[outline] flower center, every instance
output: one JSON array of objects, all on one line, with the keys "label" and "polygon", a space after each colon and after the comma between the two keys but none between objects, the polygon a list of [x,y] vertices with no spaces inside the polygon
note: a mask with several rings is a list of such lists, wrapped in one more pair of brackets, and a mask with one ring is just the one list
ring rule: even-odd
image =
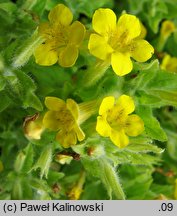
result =
[{"label": "flower center", "polygon": [[52,46],[54,50],[58,50],[64,47],[68,44],[68,27],[66,27],[60,24],[56,24],[58,25],[53,25],[49,30],[45,35],[46,40],[51,43],[54,45]]},{"label": "flower center", "polygon": [[130,42],[128,35],[128,30],[126,30],[122,32],[118,31],[120,30],[116,30],[112,32],[111,32],[109,36],[108,43],[114,50],[121,52],[127,52],[125,51],[129,50]]},{"label": "flower center", "polygon": [[56,121],[57,119],[59,126],[60,124],[62,129],[66,129],[70,131],[73,127],[75,122],[74,118],[70,112],[69,110],[65,109],[61,109],[61,110],[56,112]]},{"label": "flower center", "polygon": [[107,111],[107,119],[106,117],[108,124],[109,122],[110,127],[111,127],[116,130],[122,130],[120,129],[124,128],[126,120],[126,115],[124,111],[125,110],[120,107],[121,106],[116,106],[118,107],[115,107]]}]

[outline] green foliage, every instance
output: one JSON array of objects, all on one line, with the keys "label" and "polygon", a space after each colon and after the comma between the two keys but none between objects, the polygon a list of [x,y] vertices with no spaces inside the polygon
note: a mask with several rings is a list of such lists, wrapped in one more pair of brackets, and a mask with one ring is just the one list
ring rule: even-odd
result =
[{"label": "green foliage", "polygon": [[[162,69],[163,57],[167,54],[177,58],[177,35],[176,31],[170,35],[164,43],[159,45],[161,24],[165,19],[173,22],[177,29],[177,0],[141,0],[114,1],[110,0],[77,0],[73,1],[67,0],[17,0],[15,4],[9,0],[0,0],[0,18],[1,22],[0,29],[0,199],[28,200],[37,199],[41,200],[46,199],[51,200],[68,199],[73,188],[79,186],[82,191],[80,199],[104,200],[109,199],[123,199],[135,200],[146,199],[157,199],[162,195],[174,200],[175,180],[177,176],[177,169],[176,165],[177,157],[177,74],[169,69]],[[109,62],[99,61],[88,52],[88,39],[93,30],[91,22],[94,11],[99,8],[110,8],[114,10],[118,17],[125,12],[136,15],[144,25],[147,31],[146,39],[155,49],[152,59],[144,63],[133,60],[133,67],[132,72],[124,76],[116,76]],[[39,24],[48,20],[48,12],[58,4],[64,4],[70,8],[74,16],[73,21],[78,20],[86,26],[86,35],[83,43],[79,48],[79,56],[75,64],[71,67],[62,67],[56,64],[49,66],[41,66],[36,63],[33,55],[36,48],[44,42],[44,38],[40,37],[37,31]],[[129,135],[129,144],[123,148],[119,148],[113,144],[109,137],[103,137],[96,132],[96,124],[100,103],[105,96],[113,96],[117,98],[123,94],[131,96],[135,102],[135,114],[139,115],[143,121],[145,130],[141,135],[134,137]],[[44,102],[47,96],[57,97],[64,100],[71,98],[79,104],[79,114],[84,118],[84,112],[92,114],[79,125],[85,133],[85,139],[68,148],[64,148],[56,139],[57,131],[44,128],[42,119],[47,111]],[[28,136],[32,129],[32,135],[40,134],[38,138]],[[66,163],[67,159],[62,159],[69,156],[70,162]],[[66,116],[61,113],[59,117]],[[84,177],[80,174],[84,173]]]}]

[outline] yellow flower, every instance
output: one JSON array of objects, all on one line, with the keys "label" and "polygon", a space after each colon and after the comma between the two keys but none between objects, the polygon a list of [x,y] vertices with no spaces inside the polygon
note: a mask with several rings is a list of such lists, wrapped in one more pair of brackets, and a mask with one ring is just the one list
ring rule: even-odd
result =
[{"label": "yellow flower", "polygon": [[96,130],[101,136],[106,137],[110,137],[111,141],[117,146],[121,149],[129,144],[129,140],[128,136],[137,136],[143,132],[144,130],[144,124],[142,120],[139,116],[134,114],[130,115],[129,114],[133,112],[135,108],[134,102],[132,98],[126,95],[121,95],[118,99],[115,104],[115,97],[111,96],[104,98],[100,106],[99,111],[99,115],[101,115],[97,117],[97,121]]},{"label": "yellow flower", "polygon": [[45,99],[45,103],[46,107],[50,110],[44,115],[43,122],[44,126],[49,129],[56,131],[58,131],[56,138],[57,141],[65,148],[67,148],[77,143],[77,139],[81,142],[85,137],[84,133],[81,129],[78,124],[79,110],[78,106],[75,101],[71,99],[67,99],[66,103],[61,99],[54,97],[46,97]]},{"label": "yellow flower", "polygon": [[73,17],[72,13],[69,8],[62,4],[59,4],[51,10],[48,16],[49,22],[41,23],[38,28],[39,34],[44,37],[45,41],[44,43],[38,46],[34,53],[35,59],[37,64],[47,66],[53,65],[58,61],[59,64],[64,67],[70,67],[74,65],[78,57],[78,49],[80,45],[84,38],[85,32],[85,28],[83,24],[78,21],[76,21],[71,24]]},{"label": "yellow flower", "polygon": [[160,35],[164,38],[168,38],[175,30],[176,29],[174,23],[173,22],[169,20],[165,20],[162,24],[160,31]]},{"label": "yellow flower", "polygon": [[94,29],[96,33],[91,34],[89,41],[88,47],[91,54],[102,60],[110,61],[111,64],[114,71],[117,75],[122,76],[131,72],[133,66],[130,56],[134,59],[139,62],[144,62],[151,58],[154,51],[153,47],[149,44],[146,40],[139,38],[142,28],[139,20],[136,16],[127,14],[122,15],[116,24],[116,16],[114,12],[110,9],[99,9],[94,12],[92,24]]},{"label": "yellow flower", "polygon": [[168,71],[177,73],[177,57],[171,57],[170,55],[166,54],[163,59],[161,64],[161,68]]}]

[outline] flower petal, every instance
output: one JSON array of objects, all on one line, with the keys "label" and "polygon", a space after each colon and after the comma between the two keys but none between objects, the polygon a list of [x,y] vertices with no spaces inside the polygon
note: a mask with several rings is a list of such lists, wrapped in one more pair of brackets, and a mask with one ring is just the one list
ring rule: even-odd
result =
[{"label": "flower petal", "polygon": [[135,109],[135,105],[132,97],[125,95],[121,95],[118,99],[116,103],[116,107],[117,106],[123,107],[122,108],[126,114],[128,114],[132,113]]},{"label": "flower petal", "polygon": [[134,40],[131,45],[131,57],[133,57],[136,61],[140,62],[144,62],[151,58],[153,53],[154,53],[154,48],[145,40],[141,39],[139,40]]},{"label": "flower petal", "polygon": [[108,34],[116,29],[116,16],[114,12],[110,9],[105,9],[99,8],[101,9],[96,10],[93,16],[92,24],[95,31],[101,35],[108,35]]},{"label": "flower petal", "polygon": [[71,45],[71,44],[69,45],[64,49],[60,52],[59,57],[59,64],[63,67],[70,67],[74,65],[78,57],[78,49],[75,45]]},{"label": "flower petal", "polygon": [[59,113],[60,112],[53,111],[50,111],[46,112],[45,116],[44,114],[43,123],[44,127],[55,131],[59,130],[62,126],[60,122],[58,121],[57,120],[57,116]]},{"label": "flower petal", "polygon": [[81,141],[85,139],[85,135],[81,128],[77,125],[74,127],[74,130],[76,134],[79,141]]},{"label": "flower petal", "polygon": [[101,115],[108,111],[110,109],[114,106],[115,98],[112,96],[108,96],[110,97],[106,97],[103,99],[99,109],[99,115]]},{"label": "flower petal", "polygon": [[110,136],[111,128],[107,122],[106,119],[105,120],[102,116],[98,116],[97,119],[96,130],[100,135],[104,137],[108,137]]},{"label": "flower petal", "polygon": [[69,43],[73,44],[78,45],[81,43],[82,43],[83,40],[85,35],[86,30],[84,25],[81,22],[77,21],[76,21],[70,26],[69,31]]},{"label": "flower petal", "polygon": [[142,22],[140,22],[141,29],[141,33],[140,34],[136,39],[144,39],[145,38],[147,34],[147,30],[145,26],[144,26]]},{"label": "flower petal", "polygon": [[39,34],[47,37],[51,34],[51,28],[49,22],[42,22],[44,23],[40,23],[38,29]]},{"label": "flower petal", "polygon": [[75,132],[73,130],[69,132],[64,130],[62,130],[58,132],[56,138],[57,141],[65,148],[69,148],[71,146],[76,144],[77,142],[77,140]]},{"label": "flower petal", "polygon": [[79,115],[79,109],[77,104],[74,100],[70,99],[67,99],[66,104],[67,108],[71,113],[73,116],[75,120],[77,120]]},{"label": "flower petal", "polygon": [[54,48],[53,43],[44,43],[46,44],[42,44],[37,47],[34,53],[36,63],[40,65],[47,66],[48,66],[52,65],[56,63],[58,59],[58,56],[56,50]]},{"label": "flower petal", "polygon": [[112,52],[111,60],[111,64],[114,71],[117,75],[122,76],[126,75],[126,74],[130,73],[133,67],[132,62],[130,58],[129,54],[125,53],[115,52],[113,54]]},{"label": "flower petal", "polygon": [[49,21],[53,24],[60,24],[64,26],[69,26],[73,19],[73,16],[71,10],[69,8],[62,4],[59,4],[53,8],[50,12],[48,16]]},{"label": "flower petal", "polygon": [[111,131],[110,138],[113,143],[120,148],[123,148],[129,144],[129,140],[128,135],[127,137],[124,131],[125,130],[117,131],[113,129]]},{"label": "flower petal", "polygon": [[119,19],[117,25],[117,29],[121,37],[125,37],[122,39],[126,40],[127,43],[131,41],[133,39],[140,35],[141,31],[140,21],[139,20],[136,16],[128,14],[123,14]]},{"label": "flower petal", "polygon": [[127,135],[132,136],[137,136],[143,132],[144,130],[144,123],[142,119],[137,115],[134,114],[129,116],[128,117],[126,121],[125,131]]},{"label": "flower petal", "polygon": [[45,104],[48,109],[54,111],[60,111],[60,110],[65,108],[66,106],[65,102],[61,99],[56,97],[46,97],[45,100]]},{"label": "flower petal", "polygon": [[112,47],[108,44],[105,38],[96,34],[91,34],[88,45],[88,48],[91,54],[95,56],[100,59],[105,60],[108,58],[109,58],[109,56],[113,51]]}]

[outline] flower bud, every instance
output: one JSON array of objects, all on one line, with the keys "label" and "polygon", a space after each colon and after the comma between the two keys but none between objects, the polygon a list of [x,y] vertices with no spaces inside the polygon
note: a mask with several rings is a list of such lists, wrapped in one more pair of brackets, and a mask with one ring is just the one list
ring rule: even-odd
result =
[{"label": "flower bud", "polygon": [[34,139],[39,140],[41,137],[41,135],[44,130],[44,128],[42,122],[42,118],[38,116],[40,115],[37,113],[31,116],[26,117],[24,122],[23,125],[25,136],[29,139]]},{"label": "flower bud", "polygon": [[69,155],[61,154],[57,154],[55,158],[56,161],[63,165],[66,164],[70,164],[71,160],[72,162],[73,157]]}]

